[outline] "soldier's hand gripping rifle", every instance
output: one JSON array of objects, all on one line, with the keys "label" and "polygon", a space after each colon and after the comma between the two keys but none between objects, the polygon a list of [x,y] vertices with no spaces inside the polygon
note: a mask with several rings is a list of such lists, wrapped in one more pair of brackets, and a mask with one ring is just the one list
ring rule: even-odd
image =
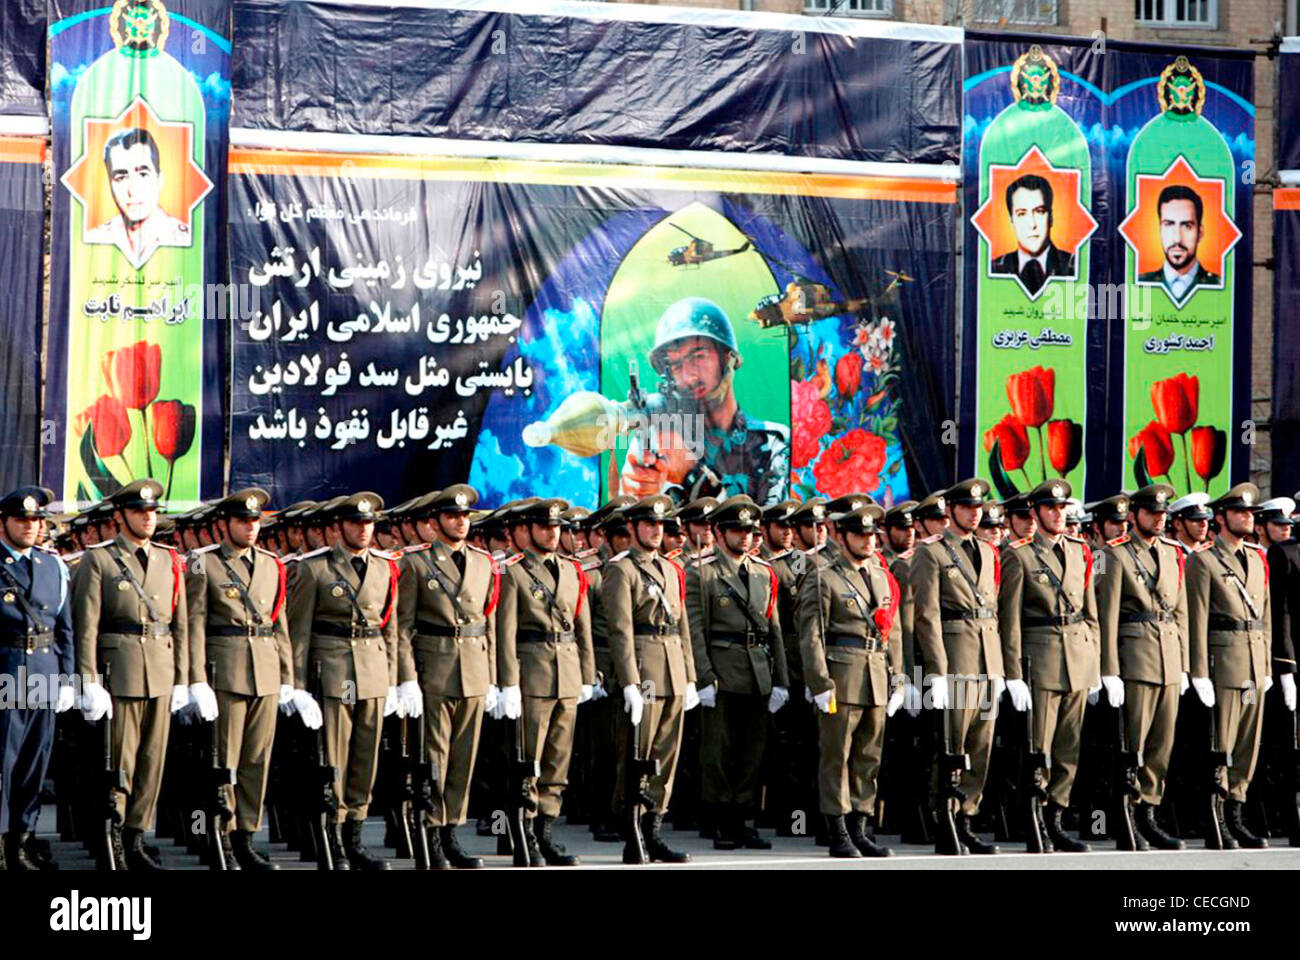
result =
[{"label": "soldier's hand gripping rifle", "polygon": [[1117,791],[1117,812],[1119,819],[1118,830],[1115,836],[1118,850],[1133,851],[1139,849],[1133,814],[1134,807],[1140,796],[1140,790],[1138,773],[1143,761],[1140,748],[1136,743],[1130,750],[1127,733],[1126,706],[1116,707],[1118,736],[1116,779]]},{"label": "soldier's hand gripping rifle", "polygon": [[[1026,807],[1026,851],[1030,853],[1050,853],[1043,815],[1043,807],[1047,799],[1046,774],[1048,763],[1045,751],[1036,748],[1034,741],[1034,711],[1031,691],[1028,705],[1024,713],[1025,741],[1021,769],[1022,793]],[[1032,661],[1030,656],[1022,656],[1022,675],[1028,685],[1031,679]]]},{"label": "soldier's hand gripping rifle", "polygon": [[[228,798],[227,788],[234,789],[236,782],[236,771],[224,765],[219,742],[219,718],[211,723],[210,755],[211,767],[210,805],[208,823],[209,843],[212,869],[220,871],[230,870],[230,865],[227,861],[222,838],[235,815]],[[208,662],[207,669],[209,679],[215,675],[215,662]]]},{"label": "soldier's hand gripping rifle", "polygon": [[[1206,848],[1219,850],[1224,849],[1224,805],[1228,795],[1226,770],[1231,764],[1231,752],[1219,748],[1216,705],[1208,707],[1209,721],[1209,739],[1208,766],[1210,777],[1208,821],[1205,833]],[[1212,680],[1214,674],[1214,657],[1211,653],[1209,663],[1209,675]]]},{"label": "soldier's hand gripping rifle", "polygon": [[[625,847],[623,863],[645,864],[650,862],[642,829],[641,822],[647,808],[653,805],[653,798],[648,791],[648,779],[660,774],[660,760],[649,755],[650,749],[643,750],[641,742],[641,723],[632,723],[629,717],[623,804],[625,822],[624,827]],[[654,685],[647,680],[641,687],[643,702],[642,721],[654,698]]]},{"label": "soldier's hand gripping rifle", "polygon": [[[409,752],[410,772],[409,780],[410,792],[408,805],[411,838],[416,870],[430,870],[429,830],[428,820],[434,809],[434,792],[437,774],[433,764],[427,760],[424,722],[422,718],[404,718],[404,724],[413,722],[415,726],[414,744]],[[407,734],[405,726],[402,737],[405,742]]]},{"label": "soldier's hand gripping rifle", "polygon": [[529,788],[530,781],[540,776],[540,762],[527,756],[524,733],[523,716],[507,722],[513,725],[511,733],[514,745],[511,767],[509,799],[510,805],[509,828],[513,854],[513,866],[530,866],[530,857],[527,842],[526,814],[536,812],[537,806]]},{"label": "soldier's hand gripping rifle", "polygon": [[[101,720],[104,766],[104,845],[102,863],[104,869],[114,871],[126,869],[121,841],[122,815],[118,812],[117,797],[119,792],[125,792],[128,787],[125,772],[115,760],[113,753],[112,718],[110,712]],[[112,665],[105,664],[102,670],[104,678],[103,685],[105,690],[109,690],[109,675]]]},{"label": "soldier's hand gripping rifle", "polygon": [[[955,817],[964,798],[960,785],[962,773],[970,769],[969,755],[964,752],[954,754],[950,719],[951,706],[938,711],[944,752],[939,773],[939,794],[940,806],[936,828],[936,852],[947,855],[961,855],[968,852],[959,840]],[[955,689],[949,691],[949,697],[955,696]]]},{"label": "soldier's hand gripping rifle", "polygon": [[[310,816],[310,827],[317,854],[317,869],[331,871],[335,867],[330,839],[337,820],[339,808],[339,798],[336,792],[337,768],[330,763],[326,746],[325,726],[323,722],[315,734],[316,762],[314,766],[314,775],[309,783],[310,798],[315,809]],[[312,692],[318,703],[324,708],[322,668],[317,661],[312,668]]]}]

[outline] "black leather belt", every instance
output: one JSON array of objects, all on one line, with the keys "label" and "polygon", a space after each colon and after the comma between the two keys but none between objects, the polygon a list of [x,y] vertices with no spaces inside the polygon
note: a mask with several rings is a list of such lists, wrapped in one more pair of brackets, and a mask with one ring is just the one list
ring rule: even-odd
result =
[{"label": "black leather belt", "polygon": [[1263,629],[1263,620],[1243,620],[1212,614],[1209,618],[1208,628],[1215,631],[1232,632],[1246,632]]},{"label": "black leather belt", "polygon": [[1069,615],[1046,617],[1022,617],[1021,623],[1022,627],[1039,627],[1068,626],[1082,621],[1087,618],[1082,611]]},{"label": "black leather belt", "polygon": [[454,625],[442,624],[418,619],[415,624],[416,635],[440,637],[454,637],[458,638],[479,637],[486,635],[486,622],[461,625]]},{"label": "black leather belt", "polygon": [[169,637],[171,632],[169,624],[119,620],[109,622],[101,627],[99,632],[106,635],[111,634],[152,637],[158,639]]},{"label": "black leather belt", "polygon": [[677,635],[678,631],[678,627],[676,623],[669,624],[638,624],[634,625],[634,636],[653,636],[660,637]]},{"label": "black leather belt", "polygon": [[979,607],[969,610],[958,610],[954,608],[941,608],[940,614],[941,620],[979,620],[996,619],[998,613],[994,608]]},{"label": "black leather belt", "polygon": [[378,627],[348,627],[326,622],[317,622],[313,624],[312,632],[317,635],[350,639],[357,638],[375,638],[381,636],[382,632]]},{"label": "black leather belt", "polygon": [[1162,623],[1175,622],[1177,618],[1175,611],[1146,611],[1138,613],[1121,614],[1119,624],[1144,623]]},{"label": "black leather belt", "polygon": [[884,650],[884,645],[878,638],[862,638],[850,635],[836,634],[826,635],[825,645],[863,649],[868,652],[878,652]]},{"label": "black leather belt", "polygon": [[546,642],[563,643],[573,642],[577,639],[575,633],[571,631],[552,632],[527,630],[522,630],[517,633],[517,643],[542,643]]},{"label": "black leather belt", "polygon": [[45,649],[53,644],[53,631],[45,631],[40,633],[18,634],[6,634],[0,635],[0,647],[24,648],[30,652],[37,648]]},{"label": "black leather belt", "polygon": [[732,643],[749,647],[767,647],[766,639],[753,632],[747,633],[714,633],[709,636],[709,642],[723,642]]},{"label": "black leather belt", "polygon": [[233,625],[209,626],[205,632],[208,637],[226,637],[245,638],[249,637],[268,638],[274,636],[274,628],[268,625],[259,626],[255,625],[241,626]]}]

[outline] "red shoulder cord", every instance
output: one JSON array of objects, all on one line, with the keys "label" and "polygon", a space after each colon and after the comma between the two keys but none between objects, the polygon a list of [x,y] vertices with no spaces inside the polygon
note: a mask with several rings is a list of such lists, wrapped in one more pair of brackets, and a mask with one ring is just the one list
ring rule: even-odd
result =
[{"label": "red shoulder cord", "polygon": [[1265,552],[1261,550],[1260,552],[1260,556],[1264,566],[1265,586],[1268,587],[1270,575],[1270,570],[1268,562],[1266,558]]},{"label": "red shoulder cord", "polygon": [[500,591],[500,582],[501,576],[500,569],[495,559],[489,553],[487,556],[492,569],[493,579],[491,594],[484,612],[485,617],[493,613],[498,604]]},{"label": "red shoulder cord", "polygon": [[676,571],[678,575],[680,599],[681,599],[682,609],[685,609],[686,590],[685,585],[685,575],[684,568],[676,562],[665,557],[665,561],[669,563]]},{"label": "red shoulder cord", "polygon": [[588,581],[585,572],[580,563],[576,560],[571,560],[578,575],[579,587],[579,593],[574,614],[575,622],[580,614],[588,589]]},{"label": "red shoulder cord", "polygon": [[886,566],[881,568],[887,578],[890,586],[890,603],[888,609],[877,608],[874,617],[876,623],[881,632],[882,640],[887,643],[901,598],[901,592],[896,579]]},{"label": "red shoulder cord", "polygon": [[272,624],[278,619],[285,605],[287,592],[287,569],[285,564],[280,558],[276,557],[275,560],[277,566],[278,578],[279,583],[277,597],[273,612],[271,618]]},{"label": "red shoulder cord", "polygon": [[174,585],[172,605],[172,613],[175,613],[178,605],[184,577],[184,565],[179,556],[175,551],[171,551],[171,558],[173,573]]},{"label": "red shoulder cord", "polygon": [[388,562],[390,570],[390,581],[389,602],[379,628],[383,629],[387,625],[396,607],[400,575],[400,571],[396,562],[390,559]]},{"label": "red shoulder cord", "polygon": [[1085,582],[1085,588],[1090,584],[1093,565],[1093,555],[1091,550],[1087,543],[1082,543],[1086,563]]},{"label": "red shoulder cord", "polygon": [[770,620],[777,601],[779,586],[779,580],[773,567],[769,566],[768,569],[770,580],[770,595],[764,618]]},{"label": "red shoulder cord", "polygon": [[1001,571],[1000,562],[1000,551],[997,545],[989,543],[992,550],[994,562],[993,573],[995,582],[995,586],[1000,586]]},{"label": "red shoulder cord", "polygon": [[1180,548],[1175,548],[1179,567],[1179,573],[1180,583],[1184,582],[1185,578],[1185,558],[1183,550]]}]

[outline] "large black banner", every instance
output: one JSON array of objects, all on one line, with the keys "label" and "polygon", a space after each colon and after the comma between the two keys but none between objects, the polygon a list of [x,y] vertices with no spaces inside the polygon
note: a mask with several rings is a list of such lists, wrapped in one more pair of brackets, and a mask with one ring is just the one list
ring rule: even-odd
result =
[{"label": "large black banner", "polygon": [[42,116],[45,112],[43,96],[45,72],[45,0],[6,0],[0,7],[0,114]]}]

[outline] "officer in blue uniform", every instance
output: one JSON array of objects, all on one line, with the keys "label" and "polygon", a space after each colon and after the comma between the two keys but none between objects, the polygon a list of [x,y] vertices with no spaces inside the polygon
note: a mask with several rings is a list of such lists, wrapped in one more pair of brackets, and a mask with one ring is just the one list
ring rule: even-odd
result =
[{"label": "officer in blue uniform", "polygon": [[40,791],[50,761],[55,729],[55,714],[73,707],[73,642],[67,568],[57,555],[37,546],[53,493],[41,487],[22,487],[0,499],[0,674],[15,679],[9,695],[0,696],[0,828],[5,856],[0,861],[11,870],[35,870],[55,868],[44,847],[34,842]]}]

